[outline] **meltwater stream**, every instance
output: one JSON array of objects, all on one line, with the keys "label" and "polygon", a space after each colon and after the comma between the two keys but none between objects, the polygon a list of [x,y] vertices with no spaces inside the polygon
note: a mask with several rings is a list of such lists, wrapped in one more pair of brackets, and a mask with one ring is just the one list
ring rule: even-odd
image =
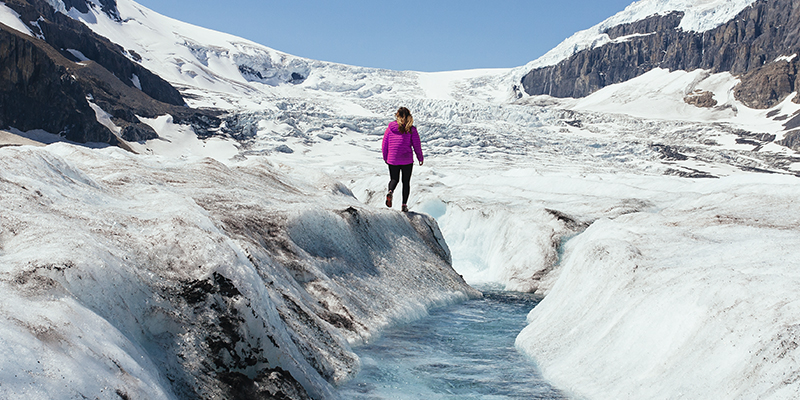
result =
[{"label": "meltwater stream", "polygon": [[427,318],[387,330],[376,342],[354,349],[362,359],[362,370],[358,376],[337,389],[342,399],[532,399],[566,399],[564,395],[544,381],[533,362],[514,348],[515,337],[526,326],[526,315],[541,299],[531,294],[485,289],[483,298],[432,311]]}]

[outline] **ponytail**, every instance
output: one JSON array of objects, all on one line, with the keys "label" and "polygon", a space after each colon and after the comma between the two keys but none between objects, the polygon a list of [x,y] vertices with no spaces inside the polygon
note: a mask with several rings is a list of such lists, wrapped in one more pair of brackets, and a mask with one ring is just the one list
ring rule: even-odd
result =
[{"label": "ponytail", "polygon": [[413,118],[409,110],[405,107],[400,107],[396,113],[396,119],[401,133],[405,133],[410,132],[414,122]]}]

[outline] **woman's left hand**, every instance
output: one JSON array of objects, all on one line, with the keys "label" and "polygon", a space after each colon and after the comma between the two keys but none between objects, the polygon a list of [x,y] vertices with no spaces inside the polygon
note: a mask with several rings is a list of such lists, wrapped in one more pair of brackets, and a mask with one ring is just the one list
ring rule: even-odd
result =
[{"label": "woman's left hand", "polygon": [[423,161],[419,161],[419,165],[422,166],[423,165]]}]

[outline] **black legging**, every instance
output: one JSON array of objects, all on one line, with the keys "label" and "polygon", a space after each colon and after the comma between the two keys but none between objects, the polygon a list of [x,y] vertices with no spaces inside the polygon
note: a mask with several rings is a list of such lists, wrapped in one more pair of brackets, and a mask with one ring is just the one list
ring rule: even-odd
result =
[{"label": "black legging", "polygon": [[389,191],[393,192],[397,186],[400,180],[400,174],[402,170],[403,191],[402,192],[402,204],[407,204],[410,192],[410,182],[413,166],[413,162],[412,164],[402,165],[394,165],[388,164],[390,174]]}]

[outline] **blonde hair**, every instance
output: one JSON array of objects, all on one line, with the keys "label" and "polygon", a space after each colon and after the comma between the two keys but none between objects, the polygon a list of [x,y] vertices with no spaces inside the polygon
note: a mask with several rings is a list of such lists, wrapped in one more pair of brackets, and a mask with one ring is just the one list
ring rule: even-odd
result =
[{"label": "blonde hair", "polygon": [[409,110],[405,107],[400,107],[397,111],[395,115],[397,121],[401,132],[404,133],[410,132],[414,122],[413,118]]}]

